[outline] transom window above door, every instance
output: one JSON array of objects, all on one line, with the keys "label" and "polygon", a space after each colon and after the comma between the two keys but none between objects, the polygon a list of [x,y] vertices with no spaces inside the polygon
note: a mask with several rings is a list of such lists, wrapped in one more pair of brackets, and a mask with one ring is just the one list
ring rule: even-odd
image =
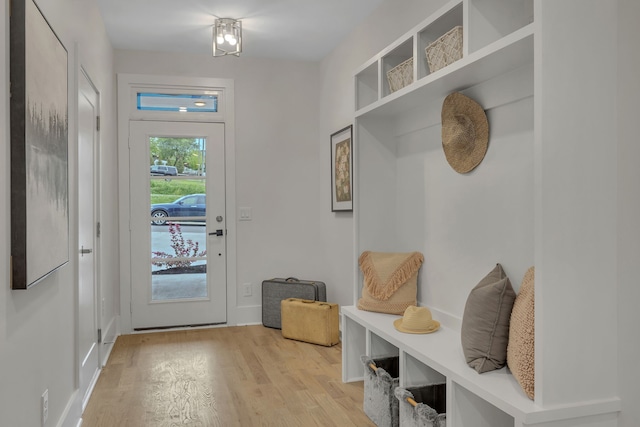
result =
[{"label": "transom window above door", "polygon": [[226,108],[225,88],[209,87],[161,86],[153,84],[148,85],[138,85],[131,87],[129,95],[129,118],[133,120],[189,121],[212,122],[223,122]]},{"label": "transom window above door", "polygon": [[137,110],[144,111],[159,111],[189,113],[218,113],[218,93],[206,94],[179,94],[167,93],[145,92],[137,92]]}]

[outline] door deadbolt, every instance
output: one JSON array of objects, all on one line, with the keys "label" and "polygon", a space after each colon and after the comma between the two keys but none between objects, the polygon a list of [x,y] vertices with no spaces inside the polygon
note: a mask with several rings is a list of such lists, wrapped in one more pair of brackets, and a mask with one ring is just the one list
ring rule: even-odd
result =
[{"label": "door deadbolt", "polygon": [[221,222],[223,221],[223,217],[221,216],[217,216],[216,219],[216,221],[220,223]]}]

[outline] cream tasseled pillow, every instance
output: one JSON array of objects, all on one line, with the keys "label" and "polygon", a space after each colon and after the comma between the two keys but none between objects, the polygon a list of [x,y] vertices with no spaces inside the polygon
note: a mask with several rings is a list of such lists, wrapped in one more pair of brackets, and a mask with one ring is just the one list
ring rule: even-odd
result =
[{"label": "cream tasseled pillow", "polygon": [[533,400],[534,398],[534,358],[535,344],[534,339],[535,325],[534,321],[535,319],[534,310],[535,306],[534,291],[534,267],[531,267],[525,274],[518,294],[515,300],[511,316],[510,325],[509,340],[507,350],[507,364],[512,373],[528,397]]},{"label": "cream tasseled pillow", "polygon": [[423,254],[419,252],[401,253],[389,253],[364,251],[359,258],[359,265],[363,275],[362,297],[358,301],[358,309],[369,311],[402,315],[408,307],[417,305],[417,282],[419,270],[424,260]]}]

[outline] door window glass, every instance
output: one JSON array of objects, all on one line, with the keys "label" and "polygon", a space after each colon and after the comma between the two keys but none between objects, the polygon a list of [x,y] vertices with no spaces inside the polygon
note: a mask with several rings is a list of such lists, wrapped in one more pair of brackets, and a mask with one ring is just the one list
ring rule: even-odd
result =
[{"label": "door window glass", "polygon": [[206,180],[205,167],[206,139],[200,138],[149,137],[150,191],[151,263],[151,301],[163,301],[181,299],[197,299],[209,297],[206,278],[207,255],[206,212]]}]

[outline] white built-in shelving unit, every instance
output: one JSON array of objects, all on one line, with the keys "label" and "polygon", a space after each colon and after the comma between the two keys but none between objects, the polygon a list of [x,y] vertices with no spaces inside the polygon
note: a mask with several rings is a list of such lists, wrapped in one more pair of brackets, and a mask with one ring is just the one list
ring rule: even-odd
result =
[{"label": "white built-in shelving unit", "polygon": [[[577,361],[576,374],[559,375],[549,362],[557,355],[559,364],[573,347],[579,352],[588,348],[583,333],[570,325],[553,326],[541,321],[542,315],[554,322],[563,316],[541,300],[539,295],[562,295],[548,277],[565,270],[566,264],[548,258],[543,250],[558,235],[547,215],[561,201],[545,197],[548,185],[543,177],[560,175],[545,154],[545,147],[553,147],[542,135],[553,130],[563,134],[552,113],[539,113],[555,84],[552,71],[542,63],[544,40],[540,32],[563,32],[553,20],[577,7],[577,0],[559,6],[545,0],[455,0],[448,3],[357,69],[354,78],[355,259],[364,250],[391,252],[423,251],[426,259],[419,277],[418,303],[428,306],[442,325],[440,331],[427,335],[400,334],[392,324],[398,316],[362,311],[353,306],[342,307],[343,381],[350,382],[364,378],[360,355],[378,356],[399,355],[401,386],[447,381],[447,423],[448,427],[615,426],[621,402],[609,389],[593,392],[580,390],[568,395],[567,377],[583,384]],[[507,368],[479,375],[466,365],[460,343],[460,327],[464,304],[471,288],[497,263],[501,261],[518,291],[520,279],[529,266],[536,264],[536,400],[528,399]],[[468,175],[458,175],[447,164],[441,149],[440,116],[443,98],[457,90],[477,100],[486,109],[490,124],[490,146],[482,165]],[[455,26],[463,25],[463,58],[430,74],[424,51],[425,47]],[[413,57],[414,82],[392,94],[385,76],[388,70]],[[363,276],[355,265],[354,302],[360,297]],[[576,332],[578,337],[568,351],[559,343]],[[584,292],[586,304],[596,304],[599,298],[597,292]],[[604,313],[615,315],[610,298],[604,298]],[[571,283],[567,292],[581,288],[581,283]],[[577,316],[586,316],[587,308],[575,310]],[[558,51],[548,50],[550,58],[558,58]],[[590,354],[584,364],[598,357]]]}]

